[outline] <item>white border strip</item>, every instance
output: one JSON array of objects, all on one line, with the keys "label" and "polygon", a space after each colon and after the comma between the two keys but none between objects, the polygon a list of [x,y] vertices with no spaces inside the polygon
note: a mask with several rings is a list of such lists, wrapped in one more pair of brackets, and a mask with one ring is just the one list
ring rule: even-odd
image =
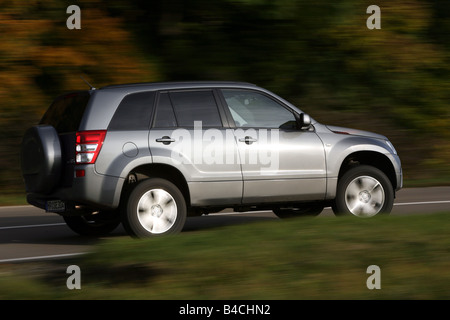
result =
[{"label": "white border strip", "polygon": [[66,225],[66,223],[54,223],[52,224],[45,224],[29,225],[11,226],[4,227],[0,227],[0,230],[13,229],[26,228],[41,227],[58,226]]},{"label": "white border strip", "polygon": [[411,205],[418,205],[435,204],[441,204],[450,203],[450,200],[445,200],[447,201],[434,201],[418,202],[400,203],[395,203],[394,206]]},{"label": "white border strip", "polygon": [[59,258],[68,257],[77,256],[85,254],[86,253],[69,253],[71,254],[66,254],[50,255],[42,256],[28,257],[20,258],[4,259],[0,260],[0,263],[15,262],[26,261],[37,260],[41,260]]}]

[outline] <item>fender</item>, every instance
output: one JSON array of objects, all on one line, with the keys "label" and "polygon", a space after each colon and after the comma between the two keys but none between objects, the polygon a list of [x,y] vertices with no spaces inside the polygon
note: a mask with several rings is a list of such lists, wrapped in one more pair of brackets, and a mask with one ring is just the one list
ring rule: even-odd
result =
[{"label": "fender", "polygon": [[[392,156],[388,146],[385,141],[376,138],[361,136],[354,136],[350,135],[346,138],[342,140],[342,134],[331,133],[322,133],[319,134],[324,144],[326,162],[327,178],[327,188],[326,199],[335,199],[339,173],[343,163],[347,157],[358,152],[374,152],[383,156],[390,162],[395,172],[398,172],[400,165],[396,163]],[[398,181],[402,178],[397,177],[397,189],[400,183]]]}]

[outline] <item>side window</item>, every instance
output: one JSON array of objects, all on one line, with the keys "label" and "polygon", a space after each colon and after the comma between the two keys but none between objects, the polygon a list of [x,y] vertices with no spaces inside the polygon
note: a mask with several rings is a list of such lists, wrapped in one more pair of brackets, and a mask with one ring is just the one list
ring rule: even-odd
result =
[{"label": "side window", "polygon": [[203,127],[222,127],[222,123],[216,101],[213,92],[210,90],[201,90],[197,91],[170,92],[170,97],[175,113],[176,118],[179,126],[186,127],[194,127],[194,121],[201,121]]},{"label": "side window", "polygon": [[234,120],[236,127],[250,127],[271,128],[296,129],[296,121],[293,113],[274,100],[258,92],[241,90],[223,89],[222,92],[231,114]]},{"label": "side window", "polygon": [[176,127],[177,123],[172,106],[168,93],[162,93],[159,97],[158,105],[157,105],[155,118],[154,123],[154,127],[161,128],[172,127]]},{"label": "side window", "polygon": [[141,92],[127,95],[121,102],[118,107],[109,125],[108,130],[114,131],[135,130],[148,130],[153,109],[155,94],[155,92]]}]

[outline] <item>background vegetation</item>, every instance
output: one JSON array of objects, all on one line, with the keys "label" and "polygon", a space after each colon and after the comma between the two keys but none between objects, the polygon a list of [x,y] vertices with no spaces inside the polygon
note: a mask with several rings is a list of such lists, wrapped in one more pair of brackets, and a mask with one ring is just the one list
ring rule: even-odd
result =
[{"label": "background vegetation", "polygon": [[[19,147],[24,131],[38,121],[54,97],[66,91],[88,88],[79,76],[84,77],[96,87],[123,82],[186,80],[236,80],[253,82],[285,97],[321,122],[353,127],[383,133],[394,142],[403,161],[406,185],[414,185],[414,181],[431,181],[435,184],[448,184],[450,175],[450,68],[450,3],[445,0],[398,0],[394,2],[354,0],[329,1],[279,0],[191,0],[117,1],[96,0],[66,1],[60,0],[0,1],[0,194],[24,193],[20,170]],[[67,6],[77,4],[81,9],[81,30],[70,30],[66,28]],[[381,30],[368,30],[366,9],[372,3],[381,7]]]}]

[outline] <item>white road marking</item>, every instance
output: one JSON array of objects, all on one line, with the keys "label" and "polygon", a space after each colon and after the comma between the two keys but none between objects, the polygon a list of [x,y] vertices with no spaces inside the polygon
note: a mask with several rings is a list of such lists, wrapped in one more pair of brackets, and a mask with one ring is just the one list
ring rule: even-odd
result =
[{"label": "white road marking", "polygon": [[[394,203],[394,206],[399,206],[418,205],[441,204],[445,204],[450,203],[450,200],[445,200],[441,201],[432,201],[412,202],[398,203]],[[48,224],[28,225],[18,226],[0,227],[0,230],[11,229],[25,228],[34,227],[39,227],[56,226],[67,225],[64,223],[55,223],[53,224]],[[215,216],[222,215],[233,215],[245,213],[261,213],[269,211],[267,210],[258,210],[260,211],[238,212],[226,212],[216,213],[210,214]],[[8,208],[28,207],[26,206],[16,206],[14,207],[10,207]],[[0,210],[4,209],[9,207],[2,207]],[[332,207],[327,207],[324,209],[329,209]]]},{"label": "white road marking", "polygon": [[[450,203],[450,200],[444,200],[442,201],[431,201],[415,202],[395,203],[394,202],[394,206],[402,206],[415,205],[444,204]],[[234,215],[244,213],[262,213],[270,211],[268,210],[261,210],[263,211],[259,211],[239,212],[232,212],[214,213],[210,215]],[[325,207],[325,209],[331,209],[331,207]]]},{"label": "white road marking", "polygon": [[86,254],[84,253],[71,253],[67,254],[62,254],[52,255],[40,256],[30,257],[18,258],[6,259],[0,260],[0,263],[15,262],[23,261],[38,260],[50,259],[57,258],[69,257],[81,255]]},{"label": "white road marking", "polygon": [[435,204],[441,204],[450,203],[450,200],[447,200],[443,201],[435,201],[417,202],[399,203],[395,203],[394,206],[411,205],[418,205]]},{"label": "white road marking", "polygon": [[10,226],[4,227],[0,227],[0,230],[13,229],[25,228],[40,227],[57,226],[66,225],[66,223],[54,223],[52,224],[44,224],[28,225]]}]

